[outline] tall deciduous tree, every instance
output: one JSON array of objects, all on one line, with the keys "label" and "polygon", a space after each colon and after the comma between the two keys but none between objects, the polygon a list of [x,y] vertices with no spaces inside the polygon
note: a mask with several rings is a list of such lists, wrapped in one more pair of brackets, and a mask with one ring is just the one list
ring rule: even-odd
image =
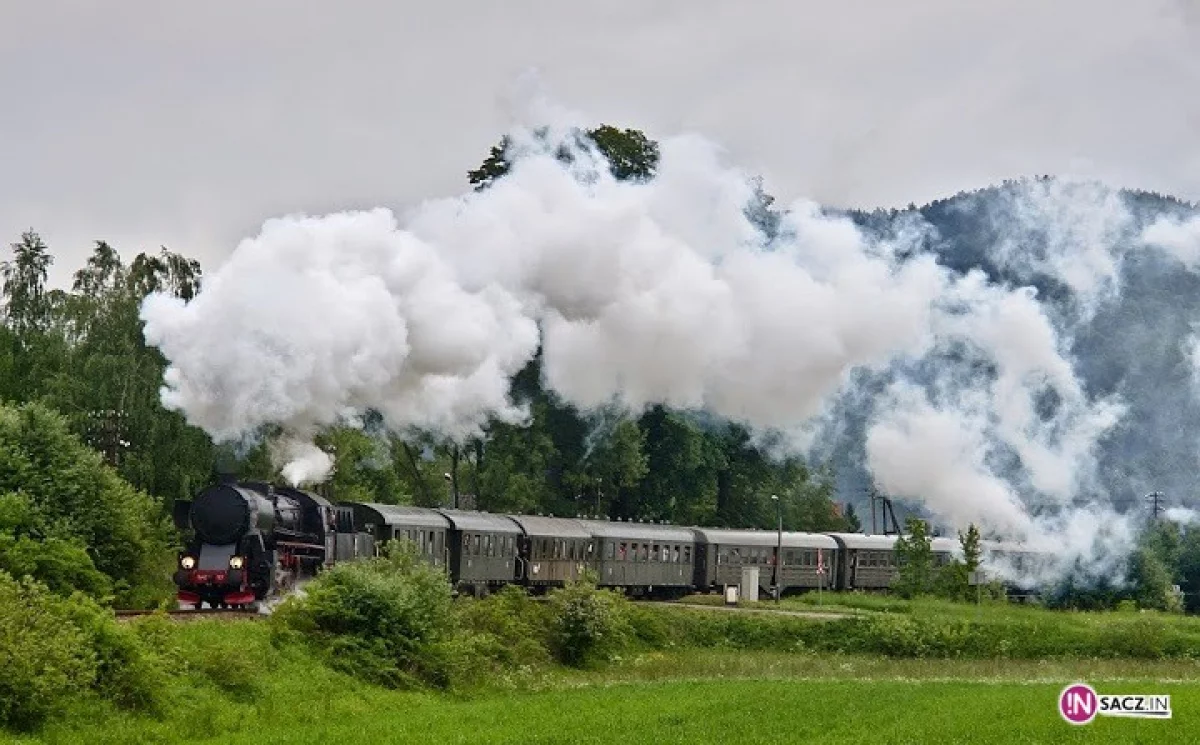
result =
[{"label": "tall deciduous tree", "polygon": [[20,338],[32,331],[43,331],[48,324],[49,306],[46,285],[49,267],[53,264],[53,258],[40,235],[31,230],[22,234],[21,239],[11,245],[14,258],[0,263],[0,278],[3,282],[2,292],[5,302],[4,319],[10,329]]}]

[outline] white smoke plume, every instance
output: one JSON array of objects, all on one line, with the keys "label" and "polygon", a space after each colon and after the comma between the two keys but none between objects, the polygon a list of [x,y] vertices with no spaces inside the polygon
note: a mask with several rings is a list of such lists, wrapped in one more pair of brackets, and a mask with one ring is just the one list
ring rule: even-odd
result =
[{"label": "white smoke plume", "polygon": [[1091,318],[1100,302],[1118,294],[1122,255],[1119,250],[1122,237],[1133,228],[1134,219],[1120,193],[1099,183],[1056,178],[1023,183],[1022,188],[1010,193],[1006,210],[996,215],[996,228],[1003,237],[991,248],[990,257],[1006,266],[1023,270],[1026,275],[1039,272],[1058,279],[1072,290],[1081,318]]},{"label": "white smoke plume", "polygon": [[[659,171],[648,183],[617,182],[601,158],[568,136],[581,117],[557,108],[536,92],[526,97],[527,123],[515,125],[511,172],[484,191],[422,204],[401,220],[388,210],[271,219],[256,237],[243,241],[189,304],[163,294],[147,298],[142,309],[146,338],[170,360],[162,400],[220,441],[246,437],[271,424],[285,432],[277,448],[286,478],[296,484],[323,479],[333,461],[311,443],[320,428],[378,410],[390,430],[427,429],[456,439],[470,436],[492,416],[518,423],[527,414],[508,398],[508,379],[543,347],[545,382],[563,398],[583,409],[618,405],[635,411],[653,403],[707,412],[766,430],[802,430],[824,414],[857,370],[902,371],[879,405],[867,439],[868,464],[885,490],[923,503],[939,520],[958,528],[973,520],[995,536],[1046,543],[1080,558],[1093,549],[1065,515],[1084,514],[1095,442],[1121,417],[1120,401],[1091,401],[1082,390],[1055,326],[1031,292],[988,285],[978,273],[959,278],[926,254],[910,255],[921,231],[871,241],[847,219],[829,217],[807,200],[788,206],[780,237],[769,246],[744,211],[753,192],[748,176],[722,164],[720,151],[698,136],[662,137]],[[1063,239],[1044,261],[1086,293],[1099,294],[1116,261],[1102,249],[1078,258]],[[947,367],[931,391],[902,381],[905,367],[954,350],[969,363],[984,362],[994,375]],[[1111,226],[1102,220],[1069,228],[1068,235],[1104,236]],[[1056,401],[1052,417],[1038,415],[1039,400],[1049,395]],[[1021,464],[1012,474],[996,465],[1007,451]],[[549,146],[531,132],[549,122]],[[555,156],[561,143],[574,155],[567,165]],[[1035,514],[1044,503],[1057,508],[1053,518]]]},{"label": "white smoke plume", "polygon": [[1161,216],[1144,230],[1141,237],[1144,243],[1162,250],[1180,262],[1187,268],[1193,270],[1200,268],[1200,218],[1193,218],[1189,220],[1182,220],[1176,217]]},{"label": "white smoke plume", "polygon": [[1164,510],[1163,514],[1166,519],[1182,525],[1191,525],[1200,523],[1200,512],[1190,508],[1182,507],[1169,507]]}]

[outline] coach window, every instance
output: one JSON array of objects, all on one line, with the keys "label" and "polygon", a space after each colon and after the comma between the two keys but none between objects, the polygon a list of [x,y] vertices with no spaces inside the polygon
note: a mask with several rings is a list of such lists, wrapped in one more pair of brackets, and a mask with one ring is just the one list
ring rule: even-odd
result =
[{"label": "coach window", "polygon": [[680,563],[680,546],[676,544],[672,547],[673,549],[673,554],[672,563]]},{"label": "coach window", "polygon": [[641,551],[641,557],[643,561],[649,561],[649,544],[643,543]]},{"label": "coach window", "polygon": [[684,563],[686,564],[691,562],[691,546],[686,544],[683,548],[683,555]]},{"label": "coach window", "polygon": [[612,542],[607,542],[606,544],[605,557],[609,560],[614,560],[616,552],[616,544]]},{"label": "coach window", "polygon": [[650,554],[650,560],[654,561],[658,561],[660,556],[660,544],[654,544],[652,552]]},{"label": "coach window", "polygon": [[475,556],[481,556],[481,543],[482,543],[480,534],[474,534],[472,540],[472,544],[473,548],[472,553]]},{"label": "coach window", "polygon": [[623,561],[627,560],[628,554],[627,542],[621,542],[620,545],[618,557],[617,556],[618,560]]}]

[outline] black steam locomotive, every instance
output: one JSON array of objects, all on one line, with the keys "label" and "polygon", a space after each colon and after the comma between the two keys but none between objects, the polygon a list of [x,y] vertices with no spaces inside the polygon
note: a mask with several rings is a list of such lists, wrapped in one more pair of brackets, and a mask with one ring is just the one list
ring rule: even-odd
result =
[{"label": "black steam locomotive", "polygon": [[[174,577],[181,605],[241,608],[251,606],[338,562],[377,555],[376,546],[391,540],[408,540],[424,561],[444,570],[456,591],[479,595],[506,584],[518,584],[538,593],[579,578],[590,568],[599,578],[599,584],[637,594],[670,596],[712,591],[744,582],[747,567],[763,593],[832,589],[886,590],[899,575],[894,535],[786,532],[685,527],[659,523],[502,514],[369,503],[335,504],[310,492],[258,482],[227,482],[204,489],[193,501],[175,502],[175,525],[193,533],[180,557]],[[1024,546],[984,541],[985,557],[1021,563],[1042,561],[1044,557]],[[931,547],[940,564],[961,552],[956,540],[934,537]]]},{"label": "black steam locomotive", "polygon": [[213,607],[245,608],[292,586],[302,577],[314,575],[321,567],[333,561],[375,553],[370,535],[354,535],[351,508],[334,505],[321,496],[296,489],[257,482],[226,482],[204,489],[193,501],[177,500],[173,509],[176,526],[193,534],[179,558],[174,578],[180,602],[200,607],[204,602]]}]

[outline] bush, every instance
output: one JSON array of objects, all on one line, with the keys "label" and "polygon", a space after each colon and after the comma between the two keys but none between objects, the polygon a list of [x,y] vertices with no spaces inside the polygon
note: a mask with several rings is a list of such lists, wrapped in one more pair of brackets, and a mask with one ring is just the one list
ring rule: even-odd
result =
[{"label": "bush", "polygon": [[20,729],[35,726],[62,708],[68,698],[91,693],[121,708],[151,712],[160,710],[168,671],[165,662],[134,630],[118,623],[109,612],[80,592],[66,599],[31,579],[18,580],[0,570],[0,724]]},{"label": "bush", "polygon": [[594,576],[589,574],[582,580],[552,591],[549,597],[552,615],[551,640],[556,657],[565,664],[578,667],[585,667],[609,659],[631,639],[633,629],[629,624],[627,602],[624,597],[613,591],[597,589]]},{"label": "bush", "polygon": [[97,661],[86,634],[70,622],[68,602],[52,594],[43,586],[28,580],[19,582],[0,570],[0,724],[17,729],[29,729],[39,724],[47,717],[59,711],[69,697],[87,690],[96,681]]},{"label": "bush", "polygon": [[[9,536],[0,548],[0,566],[11,568],[15,576],[30,575],[64,595],[78,589],[101,601],[111,591],[124,607],[151,607],[171,594],[170,569],[173,562],[170,525],[158,503],[146,493],[133,488],[69,430],[65,418],[36,403],[15,407],[0,405],[0,515],[0,533]],[[26,539],[39,543],[46,540],[41,557]],[[99,581],[96,572],[102,573],[109,581]]]},{"label": "bush", "polygon": [[283,634],[294,633],[318,644],[335,668],[390,687],[410,687],[421,683],[448,686],[452,662],[447,660],[445,644],[452,629],[451,592],[443,572],[421,562],[409,544],[389,541],[383,557],[338,565],[306,584],[304,594],[291,597],[278,607],[271,618]]},{"label": "bush", "polygon": [[470,638],[459,643],[471,646],[473,659],[487,661],[494,669],[513,668],[524,666],[541,666],[550,662],[551,621],[550,608],[545,604],[532,599],[524,588],[509,584],[499,592],[484,599],[461,598],[455,607],[456,624],[463,635]]},{"label": "bush", "polygon": [[151,712],[161,710],[162,695],[167,679],[166,664],[140,637],[135,629],[119,624],[110,613],[81,595],[76,595],[66,607],[72,624],[86,636],[85,644],[94,652],[96,664],[95,692],[121,708]]}]

